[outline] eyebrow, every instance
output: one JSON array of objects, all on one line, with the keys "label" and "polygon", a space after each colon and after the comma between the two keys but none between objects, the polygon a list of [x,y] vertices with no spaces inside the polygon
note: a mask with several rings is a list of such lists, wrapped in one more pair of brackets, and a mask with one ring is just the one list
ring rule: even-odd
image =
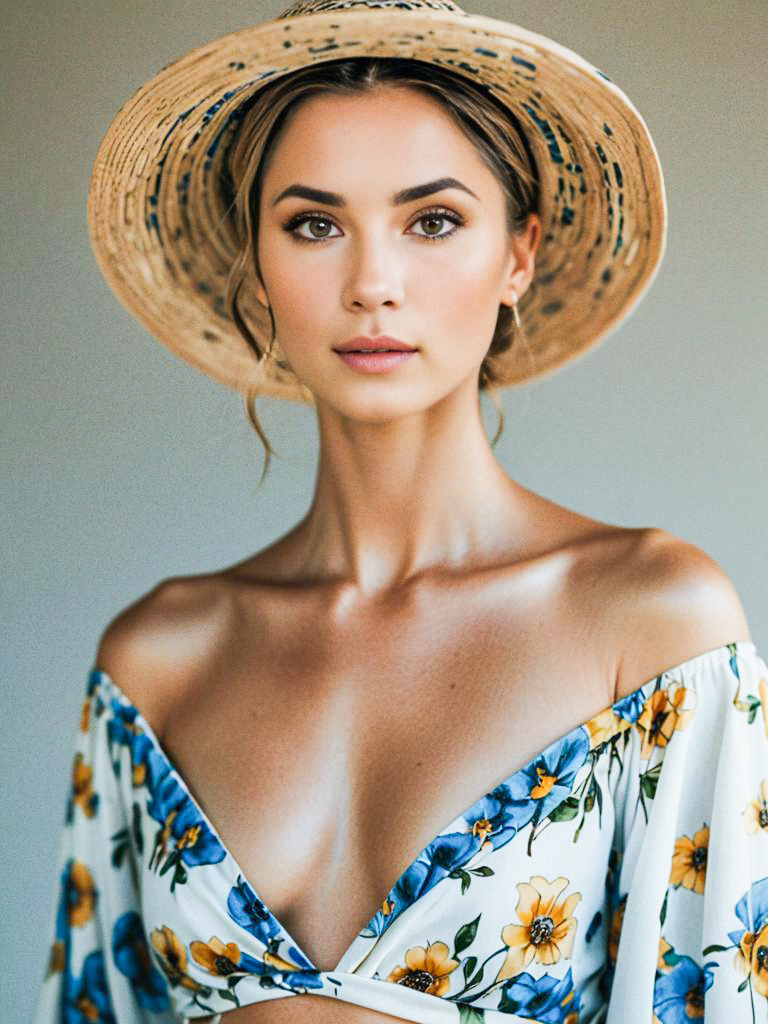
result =
[{"label": "eyebrow", "polygon": [[[460,181],[452,177],[444,177],[434,181],[404,189],[394,194],[391,201],[393,205],[401,205],[450,188],[460,189],[477,198],[476,194]],[[322,190],[299,184],[294,184],[281,191],[270,205],[275,206],[282,200],[291,196],[302,198],[330,206],[339,207],[346,207],[346,201],[341,195],[328,191]]]}]

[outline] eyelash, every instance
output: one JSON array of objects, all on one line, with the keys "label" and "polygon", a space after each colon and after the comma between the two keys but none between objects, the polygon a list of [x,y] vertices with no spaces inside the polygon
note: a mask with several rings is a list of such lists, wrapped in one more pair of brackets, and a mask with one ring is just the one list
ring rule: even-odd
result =
[{"label": "eyelash", "polygon": [[[296,215],[283,225],[283,229],[293,236],[298,241],[313,244],[332,240],[333,235],[326,238],[309,238],[296,233],[296,229],[305,223],[316,220],[323,220],[335,225],[333,220],[326,213],[310,212]],[[465,222],[461,216],[445,208],[436,207],[422,212],[414,219],[413,224],[431,216],[450,221],[455,225],[454,229],[443,234],[434,236],[424,235],[417,236],[430,241],[441,241],[453,237],[459,228],[464,226]]]}]

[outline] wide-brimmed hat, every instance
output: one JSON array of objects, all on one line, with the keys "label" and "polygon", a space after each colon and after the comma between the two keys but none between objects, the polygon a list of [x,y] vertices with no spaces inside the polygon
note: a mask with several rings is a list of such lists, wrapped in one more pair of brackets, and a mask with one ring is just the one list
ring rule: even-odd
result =
[{"label": "wide-brimmed hat", "polygon": [[[356,57],[409,58],[434,64],[479,83],[514,114],[524,132],[539,172],[539,214],[543,224],[534,277],[518,306],[526,343],[495,356],[494,371],[502,388],[553,371],[596,344],[630,315],[654,279],[665,250],[667,215],[663,178],[657,152],[644,120],[621,89],[591,63],[559,43],[507,21],[468,14],[450,0],[300,0],[278,17],[206,42],[162,69],[119,109],[97,152],[88,199],[89,234],[101,271],[123,304],[153,335],[184,360],[231,387],[244,391],[258,360],[226,309],[226,281],[241,246],[233,223],[227,159],[244,110],[257,91],[297,69],[325,61]],[[302,401],[312,401],[305,386],[271,360],[259,392]],[[250,310],[247,296],[243,309],[256,336],[267,321],[254,296]]]}]

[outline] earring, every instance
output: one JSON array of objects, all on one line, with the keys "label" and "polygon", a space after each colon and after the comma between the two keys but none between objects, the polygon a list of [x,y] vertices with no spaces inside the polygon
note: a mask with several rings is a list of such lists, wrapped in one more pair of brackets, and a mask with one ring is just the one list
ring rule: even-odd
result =
[{"label": "earring", "polygon": [[522,330],[521,323],[519,315],[517,306],[518,300],[517,294],[514,290],[512,291],[513,301],[512,309],[513,315],[513,319],[517,330],[520,331]]}]

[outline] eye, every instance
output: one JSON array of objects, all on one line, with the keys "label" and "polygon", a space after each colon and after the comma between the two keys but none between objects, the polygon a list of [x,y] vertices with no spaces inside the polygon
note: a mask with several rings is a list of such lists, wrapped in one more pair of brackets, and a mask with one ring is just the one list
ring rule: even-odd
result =
[{"label": "eye", "polygon": [[328,226],[332,227],[333,223],[327,215],[316,213],[304,213],[291,218],[284,226],[284,230],[286,231],[299,241],[313,243],[311,242],[323,241],[329,237],[335,237],[324,234],[314,237],[309,237],[298,233],[297,229],[307,223],[318,224],[323,225],[323,231]]},{"label": "eye", "polygon": [[437,208],[420,213],[414,223],[419,223],[423,221],[431,222],[440,221],[450,221],[454,226],[451,230],[438,234],[427,234],[420,236],[431,240],[442,240],[450,237],[454,235],[460,227],[464,225],[464,219],[459,215],[449,210],[441,208]]},{"label": "eye", "polygon": [[[297,231],[305,224],[321,225],[321,230],[326,232],[335,225],[328,215],[317,212],[299,214],[292,218],[283,226],[284,230],[290,234],[298,241],[312,243],[321,242],[334,237],[338,237],[326,233],[310,237]],[[417,234],[417,236],[431,241],[441,241],[454,235],[465,223],[463,218],[454,212],[443,208],[434,208],[420,213],[412,223],[448,221],[455,225],[451,230],[440,233]]]}]

